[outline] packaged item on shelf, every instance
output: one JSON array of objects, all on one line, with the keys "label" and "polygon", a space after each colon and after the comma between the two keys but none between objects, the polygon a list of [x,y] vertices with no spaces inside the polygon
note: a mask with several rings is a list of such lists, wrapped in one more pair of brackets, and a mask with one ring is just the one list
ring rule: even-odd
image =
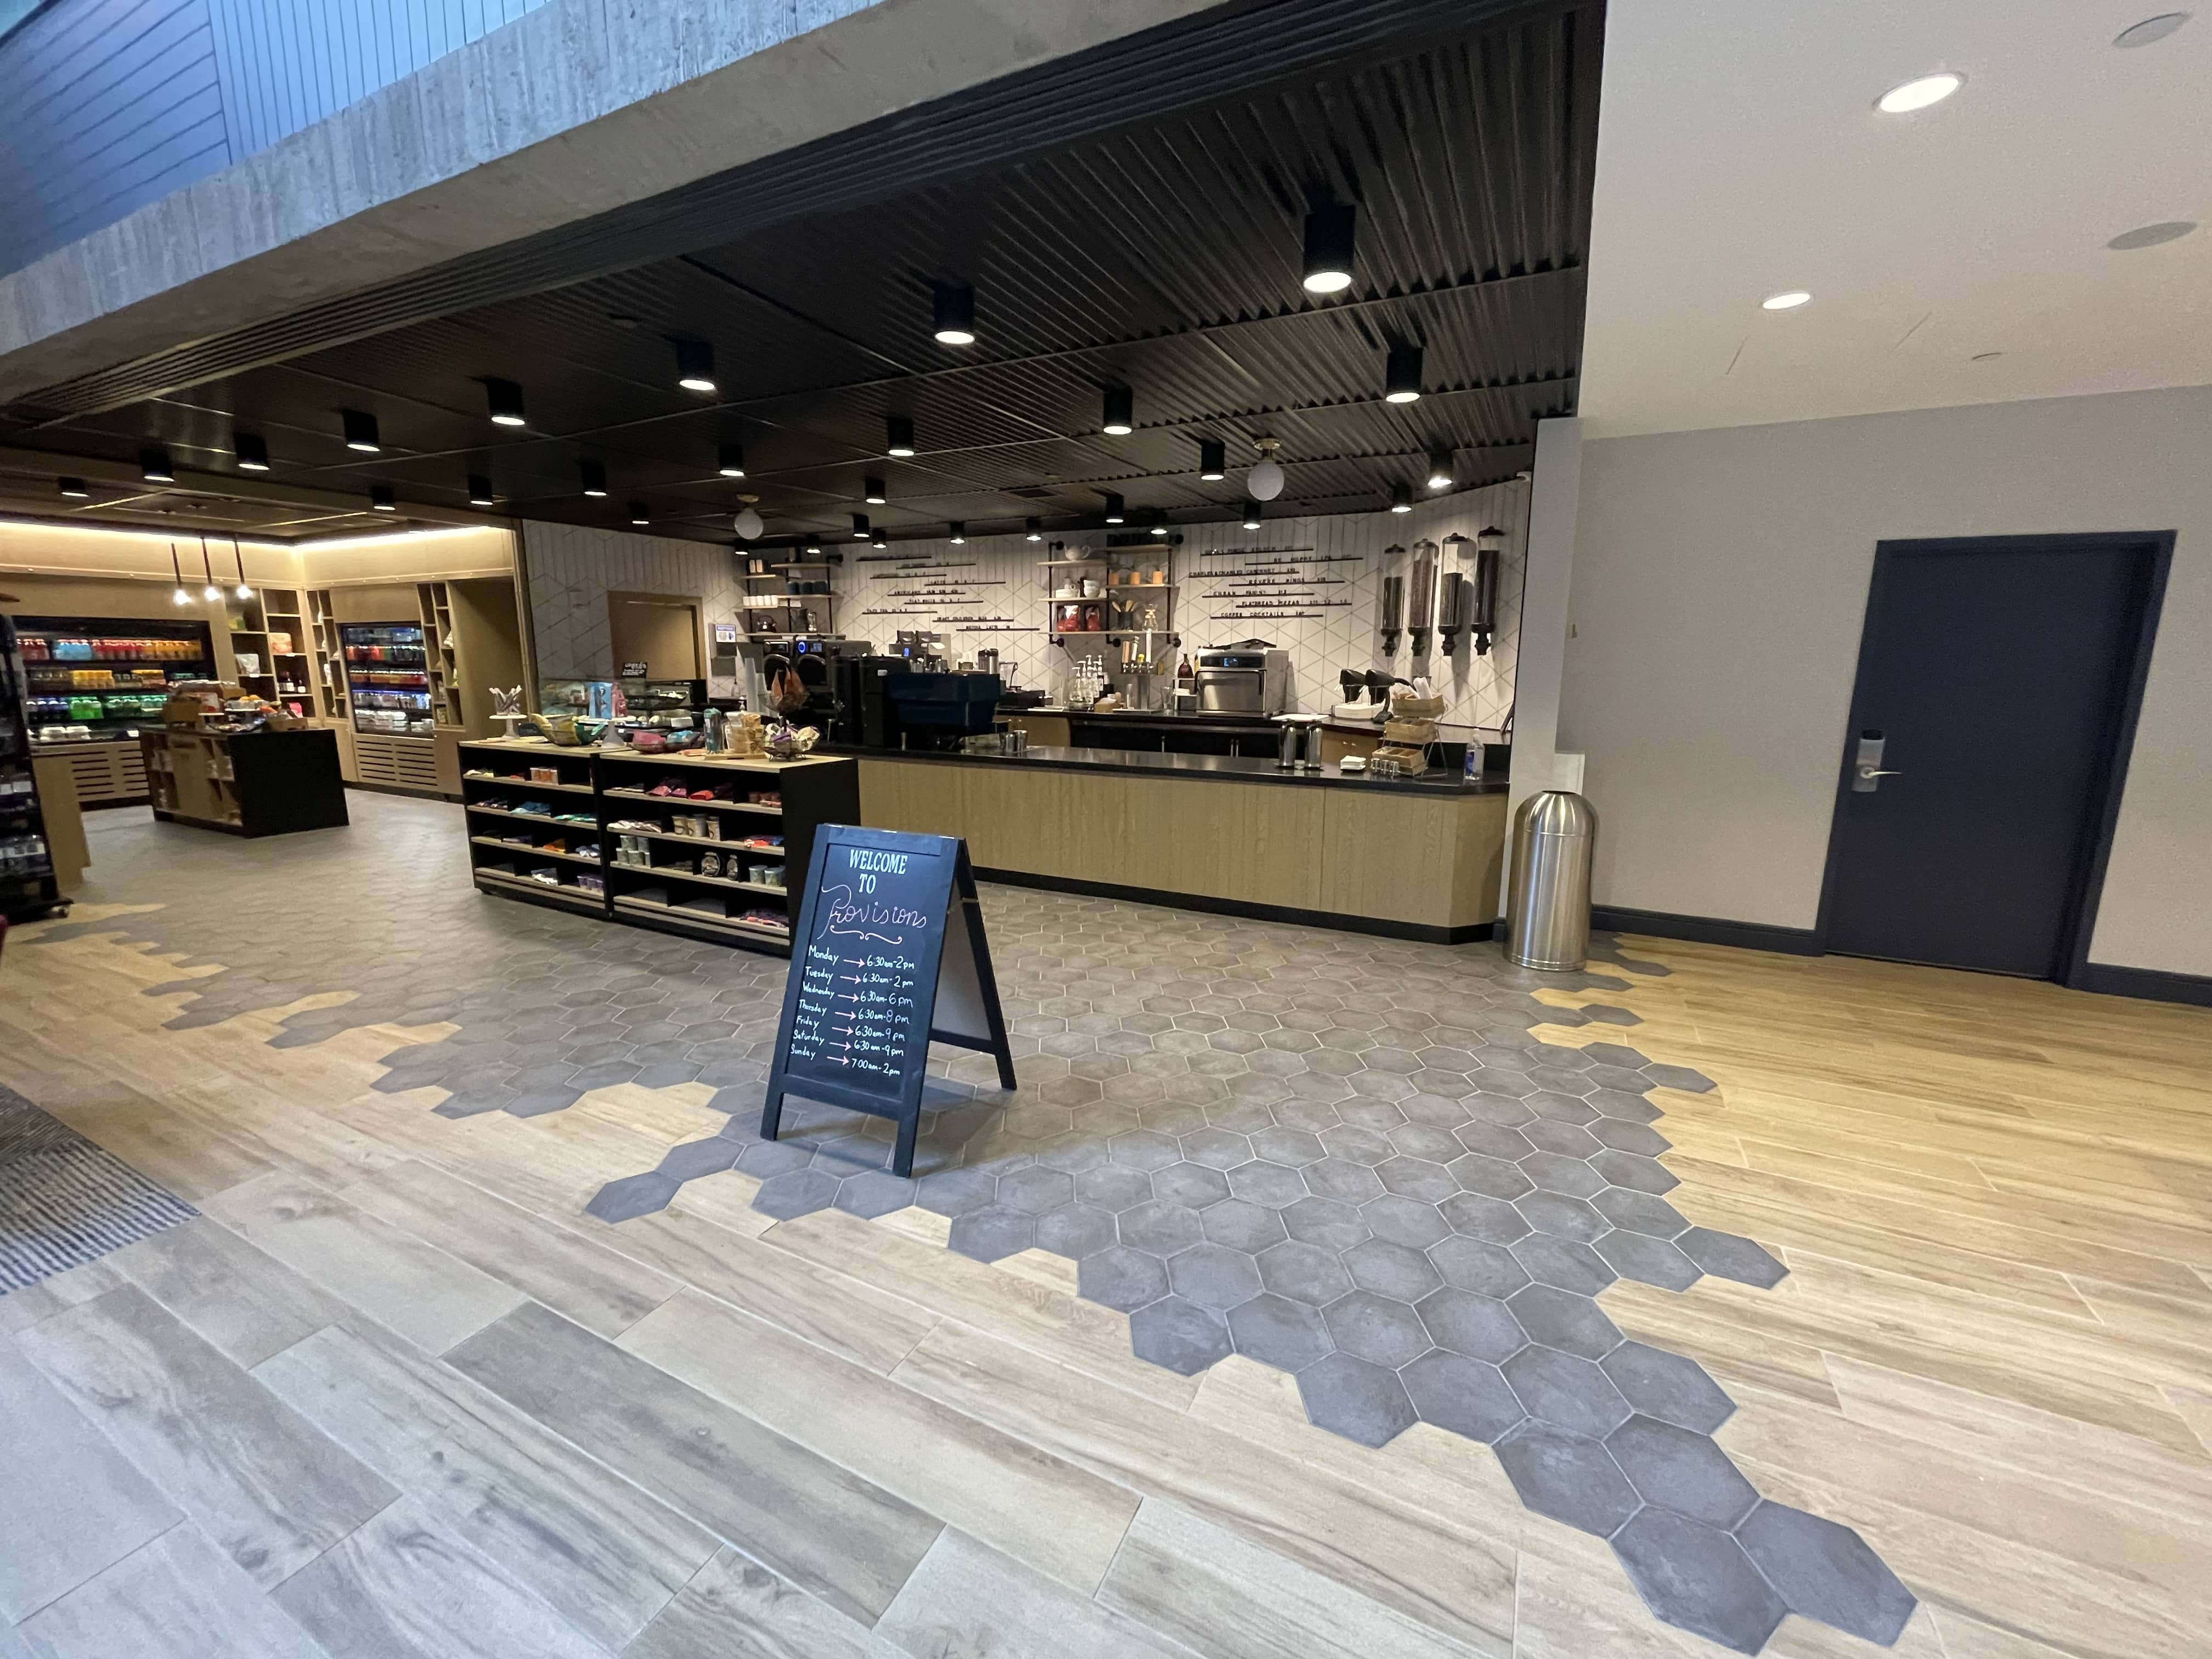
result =
[{"label": "packaged item on shelf", "polygon": [[722,874],[722,867],[720,854],[714,852],[701,854],[699,858],[698,872],[701,876],[719,878]]},{"label": "packaged item on shelf", "polygon": [[789,920],[781,914],[760,908],[754,908],[746,910],[738,920],[755,926],[787,933],[790,927]]},{"label": "packaged item on shelf", "polygon": [[558,783],[561,780],[561,775],[556,767],[532,767],[527,769],[529,781],[540,783]]},{"label": "packaged item on shelf", "polygon": [[544,885],[556,887],[562,885],[560,872],[555,868],[548,866],[529,870],[528,879]]},{"label": "packaged item on shelf", "polygon": [[604,894],[605,884],[603,876],[586,872],[579,873],[574,884],[579,890],[595,895]]}]

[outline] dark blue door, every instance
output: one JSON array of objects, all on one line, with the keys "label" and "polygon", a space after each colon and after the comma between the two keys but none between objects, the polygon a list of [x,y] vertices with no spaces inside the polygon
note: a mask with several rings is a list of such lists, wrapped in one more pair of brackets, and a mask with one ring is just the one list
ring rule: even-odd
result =
[{"label": "dark blue door", "polygon": [[2166,544],[2164,537],[2055,537],[1883,544],[1877,553],[1832,842],[1825,920],[1826,948],[1838,953],[2030,976],[2065,978],[2086,933],[2124,757]]}]

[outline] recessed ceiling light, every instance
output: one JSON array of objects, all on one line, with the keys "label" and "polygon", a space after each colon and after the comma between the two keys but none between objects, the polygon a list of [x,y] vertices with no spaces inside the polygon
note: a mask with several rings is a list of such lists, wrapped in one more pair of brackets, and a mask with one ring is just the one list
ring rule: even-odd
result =
[{"label": "recessed ceiling light", "polygon": [[2198,228],[2196,222],[2175,221],[2153,223],[2124,232],[2110,240],[2106,246],[2112,251],[2133,251],[2158,246],[2185,237]]},{"label": "recessed ceiling light", "polygon": [[2123,49],[2133,49],[2154,44],[2167,38],[2191,19],[2192,14],[2186,11],[2178,11],[2151,16],[2122,31],[2114,40],[2114,46]]},{"label": "recessed ceiling light", "polygon": [[1761,301],[1762,309],[1775,312],[1794,309],[1808,304],[1813,296],[1808,290],[1788,290],[1771,295]]},{"label": "recessed ceiling light", "polygon": [[1875,106],[1883,113],[1901,114],[1927,108],[1951,96],[1964,85],[1965,76],[1958,72],[1942,71],[1915,78],[1890,89],[1877,100]]}]

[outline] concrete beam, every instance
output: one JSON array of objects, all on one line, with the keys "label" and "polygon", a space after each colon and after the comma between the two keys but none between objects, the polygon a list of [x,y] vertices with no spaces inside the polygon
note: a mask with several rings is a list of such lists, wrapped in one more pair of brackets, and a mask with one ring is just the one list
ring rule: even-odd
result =
[{"label": "concrete beam", "polygon": [[556,0],[324,121],[0,280],[0,405],[51,386],[380,284],[675,189],[957,93],[1212,9],[1224,0]]}]

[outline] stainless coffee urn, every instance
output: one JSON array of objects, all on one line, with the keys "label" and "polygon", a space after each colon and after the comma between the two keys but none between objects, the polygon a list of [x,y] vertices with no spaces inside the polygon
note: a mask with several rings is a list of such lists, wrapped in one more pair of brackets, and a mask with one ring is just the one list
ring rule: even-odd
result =
[{"label": "stainless coffee urn", "polygon": [[1589,936],[1591,867],[1598,817],[1584,797],[1565,791],[1546,791],[1533,797],[1521,809],[1515,825],[1508,911],[1507,959],[1522,968],[1555,972],[1579,971],[1586,963]]}]

